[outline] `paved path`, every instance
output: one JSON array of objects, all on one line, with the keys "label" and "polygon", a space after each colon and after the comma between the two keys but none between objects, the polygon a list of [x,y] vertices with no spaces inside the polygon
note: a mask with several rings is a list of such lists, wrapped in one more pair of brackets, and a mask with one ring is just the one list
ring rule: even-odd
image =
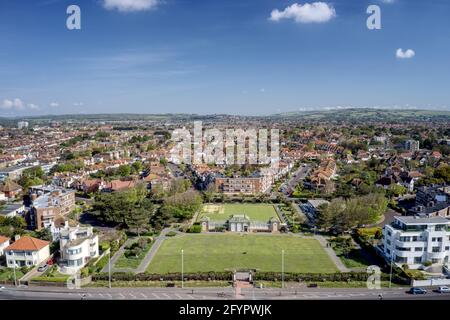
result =
[{"label": "paved path", "polygon": [[[118,271],[123,269],[115,269],[114,266],[117,262],[120,257],[124,254],[126,246],[130,245],[136,239],[132,238],[130,238],[125,241],[125,242],[119,249],[112,257],[110,261],[111,265],[111,271],[114,272],[120,272]],[[102,272],[109,272],[109,268],[107,263],[102,270]]]},{"label": "paved path", "polygon": [[319,241],[319,242],[332,260],[335,264],[341,273],[342,272],[350,272],[351,270],[344,265],[341,260],[336,254],[334,250],[333,250],[331,246],[327,246],[327,241],[323,236],[319,235],[315,235],[314,238]]},{"label": "paved path", "polygon": [[160,235],[158,236],[150,249],[138,267],[134,272],[135,273],[144,273],[153,259],[161,245],[167,237],[167,232],[174,231],[169,228],[167,228],[162,230]]},{"label": "paved path", "polygon": [[[111,273],[118,272],[132,273],[136,274],[145,272],[164,240],[167,239],[167,233],[174,230],[167,228],[162,230],[160,236],[156,237],[150,249],[142,260],[140,264],[136,269],[130,268],[116,268],[115,265],[120,257],[125,253],[125,247],[137,240],[137,238],[131,238],[127,240],[124,244],[114,255],[111,260]],[[108,272],[108,264],[103,268],[102,272]]]}]

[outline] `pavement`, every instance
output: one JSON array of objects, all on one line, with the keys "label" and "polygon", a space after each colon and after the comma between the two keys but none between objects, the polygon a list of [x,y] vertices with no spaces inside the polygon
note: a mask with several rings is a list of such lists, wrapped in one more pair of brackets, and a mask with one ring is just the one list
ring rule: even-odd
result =
[{"label": "pavement", "polygon": [[132,288],[86,288],[75,290],[56,288],[33,287],[25,288],[7,287],[0,291],[0,300],[118,300],[361,300],[380,300],[381,293],[383,300],[450,300],[450,294],[440,294],[430,290],[424,295],[412,295],[407,293],[408,288],[398,288],[375,290],[371,290],[363,288],[352,289],[310,288],[302,288],[297,290],[289,289],[271,289],[241,288],[238,295],[233,287],[221,288]]},{"label": "pavement", "polygon": [[320,235],[314,235],[314,238],[319,241],[319,242],[323,248],[327,253],[331,259],[335,264],[341,273],[342,272],[350,272],[350,269],[348,268],[343,264],[341,259],[337,256],[335,252],[332,248],[331,246],[327,246],[328,241],[322,236]]},{"label": "pavement", "polygon": [[[111,258],[111,272],[130,272],[136,274],[140,273],[144,273],[147,269],[149,264],[150,264],[164,240],[167,239],[167,233],[173,230],[169,229],[171,228],[167,228],[162,230],[159,236],[155,238],[155,241],[143,259],[140,264],[136,269],[126,268],[118,268],[114,267],[119,258],[123,255],[127,246],[132,243],[137,239],[134,238],[129,238],[119,249]],[[101,272],[109,272],[107,263]]]}]

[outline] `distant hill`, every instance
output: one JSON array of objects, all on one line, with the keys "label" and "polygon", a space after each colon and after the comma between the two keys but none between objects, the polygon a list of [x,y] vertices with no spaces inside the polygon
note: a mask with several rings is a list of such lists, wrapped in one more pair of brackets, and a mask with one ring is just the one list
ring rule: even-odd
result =
[{"label": "distant hill", "polygon": [[306,111],[283,113],[273,115],[274,118],[283,118],[291,120],[329,121],[334,122],[400,122],[426,122],[430,121],[437,122],[445,122],[450,123],[450,111],[415,110],[393,110],[361,108],[356,108],[354,109],[340,109],[321,111]]},{"label": "distant hill", "polygon": [[219,114],[204,115],[176,113],[178,114],[89,114],[55,115],[36,116],[28,117],[0,118],[0,125],[7,126],[16,126],[17,121],[22,120],[30,121],[31,125],[53,121],[121,122],[134,121],[142,121],[146,122],[151,121],[162,121],[166,122],[175,121],[190,121],[199,120],[208,121],[247,120],[254,120],[261,119],[266,120],[313,121],[321,121],[334,123],[345,122],[357,123],[360,122],[385,122],[390,123],[413,122],[445,122],[450,123],[450,111],[443,111],[421,110],[414,109],[410,110],[395,110],[364,108],[356,108],[352,109],[343,109],[312,111],[305,111],[282,113],[265,116],[246,116]]}]

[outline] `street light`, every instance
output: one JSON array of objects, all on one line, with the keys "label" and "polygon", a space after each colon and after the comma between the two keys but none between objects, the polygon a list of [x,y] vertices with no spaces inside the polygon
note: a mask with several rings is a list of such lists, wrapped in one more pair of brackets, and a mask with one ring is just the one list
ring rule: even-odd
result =
[{"label": "street light", "polygon": [[282,250],[282,289],[284,289],[284,250]]},{"label": "street light", "polygon": [[13,263],[14,263],[13,267],[14,279],[14,283],[17,288],[17,284],[16,269],[16,261],[14,258]]},{"label": "street light", "polygon": [[184,251],[182,248],[181,253],[181,277],[182,275],[181,283],[183,289],[184,287]]},{"label": "street light", "polygon": [[391,288],[392,281],[393,265],[393,254],[391,251],[390,267],[390,273],[389,288]]},{"label": "street light", "polygon": [[109,289],[111,289],[111,250],[109,250],[109,254],[108,252],[109,258],[108,268],[109,278]]}]

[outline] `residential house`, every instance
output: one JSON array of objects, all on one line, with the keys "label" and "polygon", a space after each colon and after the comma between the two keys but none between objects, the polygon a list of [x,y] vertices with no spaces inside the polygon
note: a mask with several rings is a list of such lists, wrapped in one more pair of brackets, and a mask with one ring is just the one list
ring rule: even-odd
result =
[{"label": "residential house", "polygon": [[10,203],[12,204],[7,204],[0,208],[0,216],[7,217],[11,218],[17,216],[23,216],[25,213],[25,207],[22,203],[16,204],[18,203]]},{"label": "residential house", "polygon": [[448,191],[448,187],[444,186],[437,185],[425,186],[417,188],[415,206],[407,212],[412,215],[417,215],[431,217],[435,216],[446,217],[450,217],[450,195]]},{"label": "residential house", "polygon": [[16,241],[4,249],[6,256],[6,260],[8,268],[19,267],[29,267],[36,266],[47,260],[50,256],[49,242],[28,236],[21,237],[16,235]]},{"label": "residential house", "polygon": [[22,191],[22,187],[16,183],[9,179],[8,179],[2,184],[0,184],[0,192],[2,192],[5,196],[6,198],[11,199],[12,199],[19,195]]},{"label": "residential house", "polygon": [[0,256],[1,258],[4,254],[4,250],[10,245],[10,239],[6,237],[0,235]]}]

